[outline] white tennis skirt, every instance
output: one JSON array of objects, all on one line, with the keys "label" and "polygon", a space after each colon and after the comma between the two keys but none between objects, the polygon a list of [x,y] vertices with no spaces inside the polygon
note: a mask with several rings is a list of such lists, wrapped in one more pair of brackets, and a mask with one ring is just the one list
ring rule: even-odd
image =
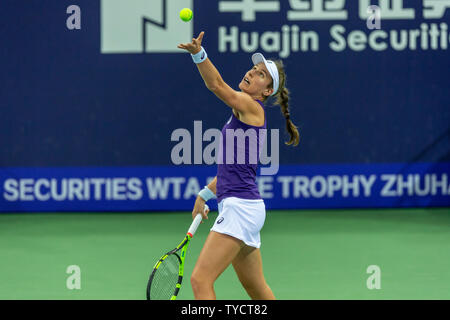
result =
[{"label": "white tennis skirt", "polygon": [[260,231],[264,225],[266,214],[265,205],[262,199],[251,200],[234,197],[229,197],[222,200],[218,205],[218,210],[219,214],[211,230],[222,234],[226,234],[235,238],[242,240],[246,245],[258,248],[260,248],[261,243],[260,236]]}]

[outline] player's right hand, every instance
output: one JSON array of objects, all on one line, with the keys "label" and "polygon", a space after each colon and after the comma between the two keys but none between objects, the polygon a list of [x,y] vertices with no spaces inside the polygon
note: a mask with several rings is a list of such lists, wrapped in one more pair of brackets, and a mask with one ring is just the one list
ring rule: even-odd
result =
[{"label": "player's right hand", "polygon": [[[208,208],[205,212],[205,201],[199,196],[197,196],[192,213],[192,217],[194,220],[198,213],[201,213],[202,215],[203,220],[206,219],[208,219],[208,216],[207,216],[210,210]],[[202,222],[203,224],[203,221]]]}]

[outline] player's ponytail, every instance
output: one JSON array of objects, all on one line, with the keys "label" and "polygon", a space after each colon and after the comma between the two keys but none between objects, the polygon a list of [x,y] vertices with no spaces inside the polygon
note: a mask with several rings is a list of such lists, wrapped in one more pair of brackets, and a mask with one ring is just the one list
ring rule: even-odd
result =
[{"label": "player's ponytail", "polygon": [[280,106],[282,114],[286,120],[286,129],[290,136],[290,140],[285,144],[297,146],[299,143],[300,136],[297,128],[292,121],[289,108],[289,91],[286,87],[286,75],[284,70],[284,66],[281,60],[275,61],[275,63],[279,72],[280,80],[279,89],[275,96],[277,99],[275,104]]}]

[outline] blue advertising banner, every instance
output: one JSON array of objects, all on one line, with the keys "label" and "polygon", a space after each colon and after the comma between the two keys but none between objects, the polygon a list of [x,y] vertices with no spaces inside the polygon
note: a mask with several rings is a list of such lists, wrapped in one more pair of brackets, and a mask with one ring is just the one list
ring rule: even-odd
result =
[{"label": "blue advertising banner", "polygon": [[[200,143],[211,141],[210,129],[220,130],[231,115],[231,109],[207,89],[189,54],[176,47],[205,31],[203,46],[225,82],[234,89],[252,66],[251,57],[256,51],[284,63],[286,69],[290,116],[300,133],[300,145],[295,147],[284,144],[289,138],[280,108],[268,100],[266,114],[268,130],[279,130],[277,150],[271,149],[280,164],[277,174],[258,176],[259,187],[269,208],[409,207],[449,206],[448,183],[450,156],[450,0],[77,0],[2,0],[0,6],[0,69],[0,211],[107,211],[188,210],[192,205],[195,191],[216,174],[216,167],[196,152],[196,135],[200,132]],[[181,132],[193,136],[190,161],[174,161],[173,152]],[[193,9],[193,20],[184,23],[178,16],[184,7]]]},{"label": "blue advertising banner", "polygon": [[[0,171],[0,207],[2,212],[54,211],[111,211],[192,210],[197,193],[215,176],[215,167],[195,166],[188,167],[176,167],[84,168],[17,168]],[[338,165],[332,166],[310,165],[286,165],[279,168],[278,174],[271,176],[258,176],[257,181],[258,187],[268,209],[312,208],[357,208],[416,207],[441,207],[450,205],[450,179],[449,175],[450,163],[433,164],[422,163],[406,166],[401,164],[377,165]],[[212,209],[217,209],[217,201],[212,200],[208,203]]]}]

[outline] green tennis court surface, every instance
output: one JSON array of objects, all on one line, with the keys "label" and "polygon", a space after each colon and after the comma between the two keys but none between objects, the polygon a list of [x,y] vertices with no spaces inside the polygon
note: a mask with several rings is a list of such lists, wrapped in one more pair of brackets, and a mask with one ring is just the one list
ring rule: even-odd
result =
[{"label": "green tennis court surface", "polygon": [[[267,281],[278,299],[450,299],[450,208],[437,209],[290,211],[269,211],[262,233],[262,252],[264,269]],[[149,274],[158,258],[181,241],[191,221],[190,213],[94,213],[0,214],[0,299],[145,299],[145,290]],[[188,249],[183,286],[177,299],[193,299],[189,278],[199,253],[217,213],[212,211],[209,219],[200,226]],[[215,287],[218,299],[249,299],[230,266],[218,280]],[[79,265],[81,272],[81,289],[68,290],[66,282],[71,275],[65,272],[70,265]],[[365,272],[371,264],[380,267],[381,289],[368,290],[366,282],[371,275]]]}]

